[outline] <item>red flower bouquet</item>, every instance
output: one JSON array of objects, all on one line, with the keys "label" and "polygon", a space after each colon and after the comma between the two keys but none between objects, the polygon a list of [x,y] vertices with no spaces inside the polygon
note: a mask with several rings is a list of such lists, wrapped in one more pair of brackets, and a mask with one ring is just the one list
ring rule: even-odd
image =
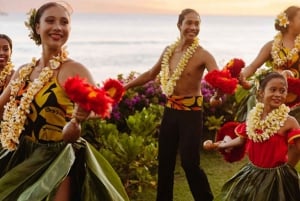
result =
[{"label": "red flower bouquet", "polygon": [[125,92],[125,90],[123,86],[120,81],[113,79],[107,79],[103,84],[103,88],[106,92],[114,101],[114,103],[118,103],[122,98]]},{"label": "red flower bouquet", "polygon": [[[217,133],[216,138],[216,142],[222,141],[227,138],[235,139],[237,136],[235,133],[235,128],[241,123],[237,122],[235,122],[231,121],[233,122],[228,122],[223,125],[219,130]],[[221,150],[220,152],[223,156],[224,160],[231,163],[237,161],[241,160],[245,155],[246,146],[244,144],[243,146],[237,147],[235,147],[228,151],[229,150]]]},{"label": "red flower bouquet", "polygon": [[110,79],[104,83],[104,87],[100,88],[92,85],[86,82],[86,80],[76,76],[74,77],[68,78],[64,85],[65,90],[70,99],[79,105],[79,106],[88,111],[93,111],[97,114],[104,118],[110,116],[110,112],[113,104],[119,101],[124,93],[124,89],[121,84],[117,81]]},{"label": "red flower bouquet", "polygon": [[229,70],[229,71],[231,75],[231,77],[238,78],[241,71],[244,66],[245,68],[245,62],[241,59],[234,58],[232,59],[225,65],[224,70]]},{"label": "red flower bouquet", "polygon": [[208,72],[204,78],[210,85],[223,93],[229,94],[233,94],[234,93],[238,83],[239,82],[237,78],[238,78],[242,68],[246,65],[245,64],[243,60],[234,58],[229,61],[221,71],[219,70],[215,70]]},{"label": "red flower bouquet", "polygon": [[232,78],[229,71],[227,70],[223,70],[221,71],[217,70],[213,70],[206,74],[204,78],[211,86],[221,91],[222,93],[233,94],[237,86],[238,82],[239,81],[235,78]]},{"label": "red flower bouquet", "polygon": [[295,95],[300,96],[300,80],[299,78],[295,78],[289,77],[287,78],[288,84],[288,92],[290,93],[297,94]]}]

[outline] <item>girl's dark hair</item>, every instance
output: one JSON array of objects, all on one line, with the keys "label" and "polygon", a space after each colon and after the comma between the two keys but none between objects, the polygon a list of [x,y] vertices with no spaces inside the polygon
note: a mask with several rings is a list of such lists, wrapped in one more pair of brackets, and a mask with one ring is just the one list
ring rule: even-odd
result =
[{"label": "girl's dark hair", "polygon": [[[292,21],[297,14],[298,11],[300,11],[300,7],[296,6],[292,6],[288,7],[288,8],[284,10],[284,12],[286,15],[289,22]],[[287,30],[289,26],[288,24],[286,27],[284,27],[279,25],[279,20],[276,19],[274,25],[276,30],[281,31],[279,32],[283,33],[287,32]]]},{"label": "girl's dark hair", "polygon": [[12,49],[12,41],[10,37],[4,34],[0,34],[0,38],[7,40],[9,44],[11,51]]},{"label": "girl's dark hair", "polygon": [[183,10],[182,10],[178,18],[178,20],[177,25],[181,25],[186,15],[190,13],[195,13],[200,17],[199,13],[195,10],[193,9],[187,8]]},{"label": "girl's dark hair", "polygon": [[[68,10],[66,6],[62,5],[61,3],[55,2],[44,3],[38,10],[32,9],[29,15],[29,18],[27,22],[25,22],[25,25],[29,28],[30,32],[30,34],[29,35],[32,40],[34,40],[37,45],[39,45],[41,44],[41,40],[40,36],[36,31],[36,25],[40,23],[40,19],[43,14],[48,8],[55,7],[62,7],[69,15],[69,16],[71,15],[71,11]],[[64,4],[68,5],[68,8],[71,7],[66,3]]]},{"label": "girl's dark hair", "polygon": [[284,81],[286,84],[287,86],[287,82],[285,77],[281,74],[277,72],[271,72],[267,74],[260,80],[259,84],[259,88],[260,90],[264,90],[269,81],[272,81],[270,80],[278,78],[283,80],[284,80]]}]

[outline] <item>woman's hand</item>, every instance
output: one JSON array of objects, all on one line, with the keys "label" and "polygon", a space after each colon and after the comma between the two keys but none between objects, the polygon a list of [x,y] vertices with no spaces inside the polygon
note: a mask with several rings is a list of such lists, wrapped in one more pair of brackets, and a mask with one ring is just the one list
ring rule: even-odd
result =
[{"label": "woman's hand", "polygon": [[222,142],[214,142],[211,140],[206,140],[205,142],[204,140],[203,147],[204,149],[209,151],[213,150],[217,150],[219,146],[219,144]]},{"label": "woman's hand", "polygon": [[63,136],[63,140],[68,143],[72,143],[76,142],[79,138],[81,133],[81,126],[79,122],[74,118],[72,118],[64,127],[62,131]]},{"label": "woman's hand", "polygon": [[72,118],[64,127],[62,131],[64,141],[68,143],[73,143],[77,141],[80,136],[81,132],[81,126],[80,122],[81,122],[88,118],[90,114],[91,113],[84,110],[76,105],[73,113]]},{"label": "woman's hand", "polygon": [[244,89],[249,90],[252,86],[250,82],[246,80],[246,79],[242,73],[241,72],[238,78],[239,82],[239,83]]}]

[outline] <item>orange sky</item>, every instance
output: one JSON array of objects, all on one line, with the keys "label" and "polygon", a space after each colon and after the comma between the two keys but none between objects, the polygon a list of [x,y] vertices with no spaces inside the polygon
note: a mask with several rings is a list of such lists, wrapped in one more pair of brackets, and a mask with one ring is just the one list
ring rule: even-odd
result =
[{"label": "orange sky", "polygon": [[[297,5],[295,0],[64,0],[67,2],[73,7],[74,12],[83,12],[114,13],[116,12],[121,13],[178,13],[184,8],[190,7],[195,9],[201,13],[199,14],[244,15],[276,15],[290,5],[296,5],[300,6],[300,1]],[[0,0],[0,11],[11,12],[27,12],[30,8],[39,6],[44,2],[49,2],[46,0]]]}]

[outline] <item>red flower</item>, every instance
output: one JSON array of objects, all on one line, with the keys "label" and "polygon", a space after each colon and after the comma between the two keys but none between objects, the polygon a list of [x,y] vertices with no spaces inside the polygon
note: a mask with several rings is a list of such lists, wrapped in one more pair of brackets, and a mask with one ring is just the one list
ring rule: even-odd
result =
[{"label": "red flower", "polygon": [[114,103],[118,103],[120,101],[124,94],[125,90],[121,82],[115,79],[109,79],[105,81],[104,84],[103,88],[107,93],[114,101]]},{"label": "red flower", "polygon": [[229,94],[233,94],[237,86],[238,82],[239,81],[235,78],[232,78],[229,71],[227,70],[223,70],[221,71],[217,70],[213,70],[206,74],[204,78],[211,86],[220,90],[221,90],[221,92]]},{"label": "red flower", "polygon": [[97,114],[104,118],[105,117],[109,117],[111,108],[112,107],[113,99],[107,95],[106,91],[90,84],[85,81],[85,79],[83,79],[77,76],[73,77],[68,78],[64,84],[65,91],[66,93],[72,101],[78,104],[79,104],[79,106],[88,111],[93,111]]},{"label": "red flower", "polygon": [[288,84],[288,92],[295,94],[298,96],[300,96],[300,79],[296,78],[287,77],[289,78],[287,78]]},{"label": "red flower", "polygon": [[221,71],[217,70],[210,71],[204,78],[211,86],[220,90],[221,90],[221,92],[229,94],[233,94],[238,84],[238,78],[242,68],[246,65],[244,61],[240,59],[234,58],[229,61]]},{"label": "red flower", "polygon": [[[219,130],[217,133],[216,138],[216,142],[220,141],[224,141],[223,140],[225,136],[229,136],[232,139],[236,138],[237,136],[235,133],[235,128],[241,123],[237,122],[235,122],[231,121],[233,122],[228,122],[223,125]],[[225,150],[221,150],[220,152],[223,156],[224,160],[231,163],[237,161],[241,160],[244,157],[245,153],[246,146],[244,145],[245,146],[235,147],[229,152],[228,152]]]},{"label": "red flower", "polygon": [[91,108],[95,113],[100,115],[103,117],[109,117],[111,112],[112,106],[112,105],[114,101],[111,97],[108,96],[105,90],[98,88],[96,88],[94,92],[89,94],[89,104]]},{"label": "red flower", "polygon": [[230,71],[231,77],[238,78],[242,68],[245,67],[245,63],[242,59],[234,58],[232,59],[225,65],[224,69],[226,69]]}]

